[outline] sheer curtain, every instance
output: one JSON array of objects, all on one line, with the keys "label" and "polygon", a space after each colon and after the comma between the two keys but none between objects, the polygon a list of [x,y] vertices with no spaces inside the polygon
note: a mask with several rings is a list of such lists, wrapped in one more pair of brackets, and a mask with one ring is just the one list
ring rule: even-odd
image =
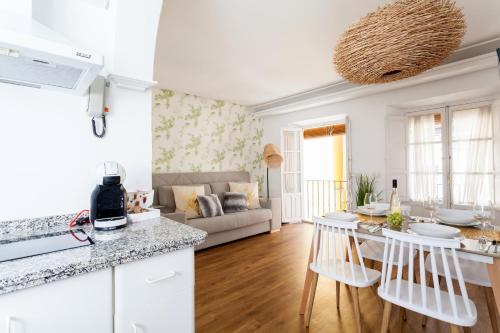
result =
[{"label": "sheer curtain", "polygon": [[439,191],[438,185],[441,184],[442,172],[441,131],[436,126],[435,114],[427,114],[410,117],[408,123],[409,142],[408,146],[409,178],[409,196],[412,201],[422,201],[430,196],[437,198],[442,199],[442,192]]},{"label": "sheer curtain", "polygon": [[492,150],[493,146],[491,110],[489,106],[457,111],[452,112],[452,158],[453,188],[453,204],[470,204],[477,200],[484,201],[492,200],[493,194],[493,177],[491,173],[493,170]]}]

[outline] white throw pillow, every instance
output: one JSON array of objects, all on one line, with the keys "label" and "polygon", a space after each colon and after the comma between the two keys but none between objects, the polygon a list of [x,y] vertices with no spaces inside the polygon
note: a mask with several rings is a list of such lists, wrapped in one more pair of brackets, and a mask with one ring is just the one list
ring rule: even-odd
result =
[{"label": "white throw pillow", "polygon": [[248,209],[252,209],[261,208],[259,200],[258,191],[258,185],[256,182],[250,183],[241,183],[229,182],[230,192],[235,192],[244,193],[246,197],[247,207]]},{"label": "white throw pillow", "polygon": [[198,203],[197,198],[200,195],[205,195],[204,185],[199,186],[172,186],[176,208],[176,212],[185,212],[186,216],[186,219],[189,219],[201,217],[201,214]]}]

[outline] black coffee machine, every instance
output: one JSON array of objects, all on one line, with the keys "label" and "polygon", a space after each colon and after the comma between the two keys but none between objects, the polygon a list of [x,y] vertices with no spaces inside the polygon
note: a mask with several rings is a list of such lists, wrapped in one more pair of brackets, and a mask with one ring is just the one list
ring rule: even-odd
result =
[{"label": "black coffee machine", "polygon": [[98,176],[98,182],[91,195],[90,216],[90,220],[96,230],[113,230],[125,227],[127,223],[127,193],[122,184],[125,179],[125,170],[119,163],[108,161],[97,166]]}]

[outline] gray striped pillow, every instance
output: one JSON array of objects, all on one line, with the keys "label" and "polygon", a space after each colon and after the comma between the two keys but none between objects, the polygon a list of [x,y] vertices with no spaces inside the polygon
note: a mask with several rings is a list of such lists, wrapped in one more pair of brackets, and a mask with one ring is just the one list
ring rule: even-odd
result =
[{"label": "gray striped pillow", "polygon": [[219,199],[216,194],[211,194],[209,195],[199,195],[197,198],[200,209],[203,217],[209,217],[220,216],[224,215],[223,209]]},{"label": "gray striped pillow", "polygon": [[223,202],[224,212],[227,213],[232,213],[236,212],[247,211],[248,210],[247,205],[246,196],[244,193],[234,192],[225,192],[223,195]]}]

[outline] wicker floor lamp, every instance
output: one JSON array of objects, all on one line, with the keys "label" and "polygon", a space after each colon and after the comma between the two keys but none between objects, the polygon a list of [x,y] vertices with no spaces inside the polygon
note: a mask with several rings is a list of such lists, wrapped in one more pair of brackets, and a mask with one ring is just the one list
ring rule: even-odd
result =
[{"label": "wicker floor lamp", "polygon": [[263,157],[263,161],[266,167],[266,171],[267,197],[268,202],[269,200],[269,168],[279,168],[283,161],[283,157],[279,150],[277,146],[273,144],[266,144],[264,147]]}]

